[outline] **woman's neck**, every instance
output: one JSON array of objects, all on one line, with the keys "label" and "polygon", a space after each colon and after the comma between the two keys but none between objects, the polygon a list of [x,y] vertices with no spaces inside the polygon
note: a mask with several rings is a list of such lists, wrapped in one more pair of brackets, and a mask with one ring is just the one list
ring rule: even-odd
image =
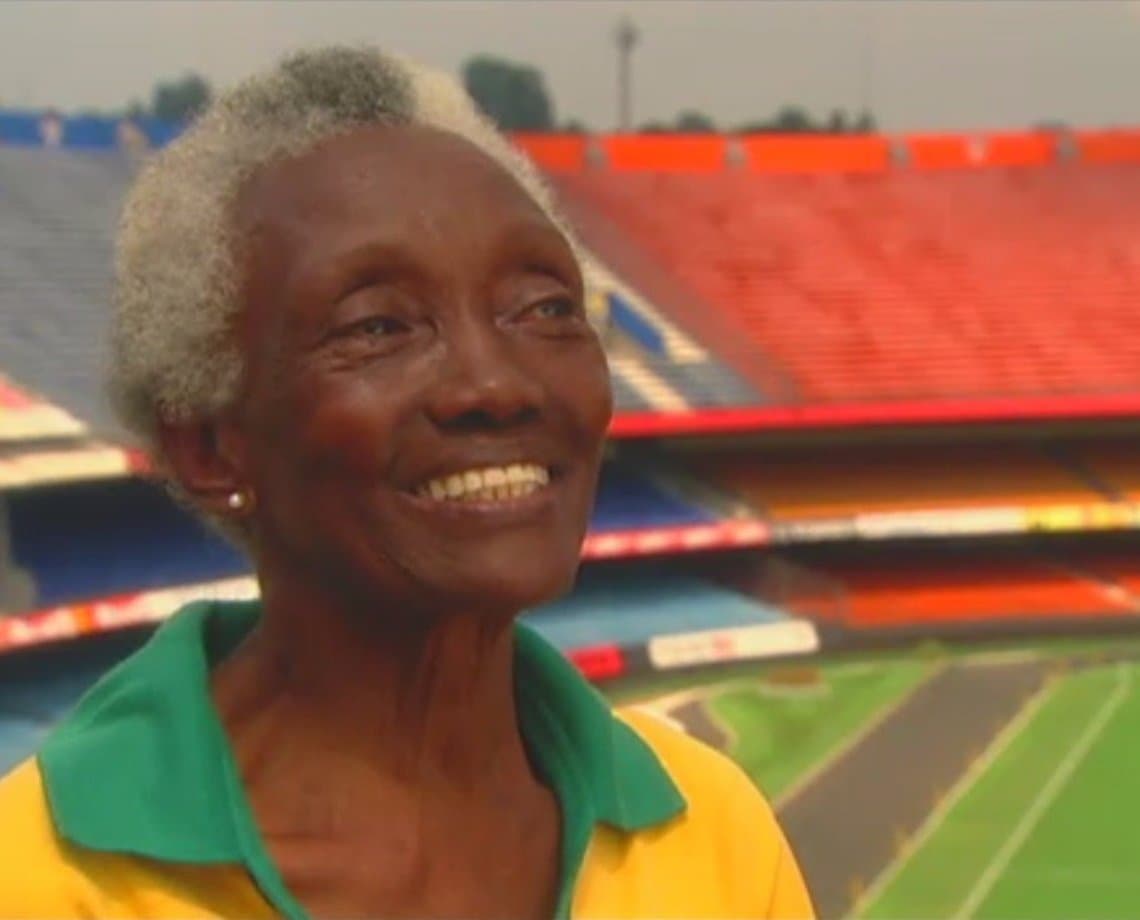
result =
[{"label": "woman's neck", "polygon": [[513,632],[510,618],[458,614],[412,621],[407,615],[385,616],[383,612],[346,609],[344,602],[313,596],[293,585],[277,590],[273,584],[263,584],[263,617],[256,631],[216,669],[211,679],[214,701],[240,757],[244,749],[255,761],[272,750],[274,757],[329,757],[342,764],[353,764],[400,786],[463,789],[478,781],[484,788],[510,788],[531,772],[518,728],[513,679]]},{"label": "woman's neck", "polygon": [[390,619],[377,624],[377,611],[351,611],[297,589],[281,592],[263,583],[264,618],[252,635],[212,673],[212,694],[231,743],[249,807],[270,857],[288,887],[313,916],[551,916],[559,881],[560,818],[556,799],[533,772],[519,732],[513,687],[513,634],[510,617],[457,616],[419,620],[420,628],[393,629]]}]

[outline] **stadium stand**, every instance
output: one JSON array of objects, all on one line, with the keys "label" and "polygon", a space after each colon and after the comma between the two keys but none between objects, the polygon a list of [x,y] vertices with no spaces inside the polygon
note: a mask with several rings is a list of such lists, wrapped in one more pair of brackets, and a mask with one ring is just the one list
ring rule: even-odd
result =
[{"label": "stadium stand", "polygon": [[[1136,216],[1126,204],[1140,188],[1140,169],[1135,164],[923,171],[885,168],[871,173],[819,172],[797,175],[742,169],[655,169],[620,159],[606,167],[558,174],[558,186],[575,201],[574,213],[596,210],[625,237],[622,248],[637,247],[660,287],[671,284],[687,293],[672,300],[693,333],[727,357],[762,393],[771,389],[774,368],[784,399],[802,403],[859,402],[1133,392],[1140,389],[1140,314],[1137,310]],[[931,140],[915,154],[927,166],[937,164],[937,145]],[[588,243],[596,218],[583,228]]]},{"label": "stadium stand", "polygon": [[[99,389],[102,336],[110,277],[112,236],[117,210],[131,173],[131,159],[107,150],[108,124],[80,122],[73,142],[65,129],[64,146],[72,149],[45,152],[28,144],[0,148],[0,305],[11,304],[8,333],[0,339],[0,368],[102,431],[116,431]],[[587,274],[598,285],[605,303],[599,318],[605,325],[618,410],[683,413],[694,406],[734,405],[754,401],[749,383],[710,356],[676,326],[661,316],[645,299],[622,284],[594,255]]]},{"label": "stadium stand", "polygon": [[1085,570],[1059,563],[1029,558],[990,558],[978,551],[965,556],[941,556],[923,559],[885,560],[873,564],[864,559],[828,562],[820,569],[841,584],[847,595],[846,626],[859,629],[905,626],[936,626],[968,622],[992,624],[1017,619],[1136,617],[1140,612],[1140,596],[1122,588],[1113,580],[1093,577]]},{"label": "stadium stand", "polygon": [[[1131,196],[1140,190],[1140,133],[1082,131],[1063,145],[1048,134],[922,135],[903,137],[520,137],[518,141],[550,175],[585,243],[590,311],[603,329],[618,410],[578,586],[570,597],[529,616],[588,672],[606,678],[637,664],[656,667],[809,646],[729,637],[721,632],[792,623],[804,613],[855,627],[1132,614],[1140,575],[1125,552],[1089,551],[1059,564],[1038,553],[991,553],[986,537],[1017,532],[1030,547],[1037,532],[1140,528],[1140,466],[1127,440],[1038,430],[1034,440],[978,443],[971,431],[936,441],[876,443],[880,427],[984,419],[1140,417],[1140,266]],[[97,384],[115,212],[133,167],[117,123],[62,117],[52,138],[41,113],[0,113],[0,307],[8,326],[0,341],[0,368],[21,386],[0,380],[0,506],[6,583],[21,588],[0,597],[12,616],[0,621],[0,650],[162,618],[179,594],[164,590],[244,573],[238,556],[145,479],[145,463],[122,448]],[[732,429],[782,431],[838,424],[863,428],[862,446],[823,440],[766,448],[716,441],[699,450],[643,452],[619,439]],[[759,546],[814,541],[841,551],[796,569]],[[625,648],[711,629],[717,638],[639,659]],[[752,547],[749,566],[718,581],[717,549]],[[139,123],[148,143],[160,147],[176,129]],[[593,561],[635,555],[668,558],[654,567]],[[975,554],[953,554],[938,544],[967,536],[977,541]],[[899,552],[916,535],[930,555]],[[991,408],[972,416],[963,408],[970,399]],[[668,557],[685,550],[691,567]]]},{"label": "stadium stand", "polygon": [[[133,117],[128,121],[97,116],[68,116],[62,117],[41,111],[0,110],[0,146],[34,148],[57,146],[74,150],[103,152],[123,147],[125,135],[136,131],[148,147],[160,148],[180,133],[181,126],[146,116]],[[52,121],[58,126],[58,138],[54,126],[48,127]]]},{"label": "stadium stand", "polygon": [[69,709],[94,681],[141,641],[141,634],[106,637],[7,656],[0,671],[0,775],[29,754],[53,723]]},{"label": "stadium stand", "polygon": [[[220,537],[198,523],[153,483],[139,479],[122,479],[112,482],[76,481],[60,486],[12,491],[6,495],[13,561],[33,575],[36,588],[34,607],[48,607],[137,590],[147,590],[224,578],[246,571],[244,560]],[[635,472],[605,467],[590,527],[593,534],[607,534],[701,525],[719,520],[717,513],[689,501]]]},{"label": "stadium stand", "polygon": [[102,431],[114,430],[99,383],[111,265],[111,238],[118,208],[129,172],[123,157],[104,153],[76,153],[0,147],[0,304],[5,320],[5,334],[0,337],[0,370]]},{"label": "stadium stand", "polygon": [[633,471],[619,468],[613,464],[607,464],[603,469],[589,530],[595,533],[708,523],[717,519],[716,513],[673,494],[657,483]]},{"label": "stadium stand", "polygon": [[1119,441],[1090,445],[1081,449],[1078,462],[1102,483],[1104,488],[1111,491],[1114,495],[1134,501],[1140,501],[1140,457],[1136,442],[1132,441]]},{"label": "stadium stand", "polygon": [[641,645],[656,637],[729,627],[737,627],[784,622],[789,618],[782,612],[743,595],[695,577],[673,574],[663,567],[648,568],[639,566],[618,571],[608,569],[583,571],[572,595],[534,611],[527,621],[555,644],[564,649],[584,648],[611,643],[626,646]]},{"label": "stadium stand", "polygon": [[138,479],[124,479],[112,483],[86,482],[9,493],[6,497],[13,560],[33,576],[37,608],[93,599],[141,589],[151,589],[210,580],[244,572],[248,568],[243,556],[181,509],[156,484]]},{"label": "stadium stand", "polygon": [[992,445],[951,444],[935,447],[849,448],[840,452],[805,451],[776,453],[722,454],[691,460],[693,469],[745,498],[758,510],[776,519],[793,520],[851,516],[875,512],[1074,504],[1110,500],[1116,496],[1099,492],[1094,482],[1088,482],[1040,450],[1014,444]]},{"label": "stadium stand", "polygon": [[1079,559],[1078,565],[1082,571],[1119,586],[1135,598],[1140,598],[1140,555],[1132,553],[1126,555],[1111,555],[1089,554]]}]

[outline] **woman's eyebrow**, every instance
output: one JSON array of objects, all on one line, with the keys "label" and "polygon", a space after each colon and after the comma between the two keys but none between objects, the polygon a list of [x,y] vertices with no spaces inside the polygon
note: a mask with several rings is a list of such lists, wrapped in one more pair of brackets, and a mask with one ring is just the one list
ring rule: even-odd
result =
[{"label": "woman's eyebrow", "polygon": [[322,299],[343,296],[359,285],[366,282],[375,283],[424,274],[423,266],[408,253],[405,247],[395,242],[371,240],[349,243],[339,248],[304,252],[294,264],[292,272],[292,282],[302,297],[317,297]]},{"label": "woman's eyebrow", "polygon": [[528,268],[559,275],[577,271],[577,262],[572,249],[564,235],[546,221],[527,221],[513,224],[504,230],[494,242],[495,263],[523,262]]}]

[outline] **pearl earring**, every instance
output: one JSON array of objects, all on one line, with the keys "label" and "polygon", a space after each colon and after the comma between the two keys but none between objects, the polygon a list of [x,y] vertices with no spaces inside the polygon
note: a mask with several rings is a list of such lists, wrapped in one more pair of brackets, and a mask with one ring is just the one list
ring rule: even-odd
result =
[{"label": "pearl earring", "polygon": [[232,491],[227,498],[227,504],[230,509],[237,511],[242,510],[246,506],[247,500],[245,493],[241,491]]}]

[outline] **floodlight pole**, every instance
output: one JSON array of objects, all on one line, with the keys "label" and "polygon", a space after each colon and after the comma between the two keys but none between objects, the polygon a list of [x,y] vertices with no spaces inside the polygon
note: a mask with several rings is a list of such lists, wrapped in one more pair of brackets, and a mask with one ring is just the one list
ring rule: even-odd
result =
[{"label": "floodlight pole", "polygon": [[639,33],[635,25],[624,16],[616,28],[614,35],[618,52],[618,92],[619,130],[627,133],[632,130],[632,81],[631,62],[632,52],[639,38]]},{"label": "floodlight pole", "polygon": [[862,111],[874,115],[874,90],[875,62],[877,31],[876,12],[875,6],[871,6],[867,10],[864,22],[862,55],[861,92],[862,97],[861,102]]}]

